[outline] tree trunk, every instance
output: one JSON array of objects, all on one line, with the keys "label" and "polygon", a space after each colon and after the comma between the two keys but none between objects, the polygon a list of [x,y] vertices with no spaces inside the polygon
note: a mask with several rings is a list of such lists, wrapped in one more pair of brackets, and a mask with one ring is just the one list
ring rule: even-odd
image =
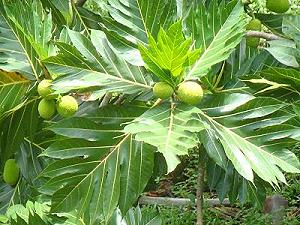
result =
[{"label": "tree trunk", "polygon": [[203,213],[203,195],[204,185],[205,167],[205,158],[203,146],[200,146],[199,149],[199,154],[198,169],[197,188],[196,198],[197,214],[197,225],[202,225],[204,224]]}]

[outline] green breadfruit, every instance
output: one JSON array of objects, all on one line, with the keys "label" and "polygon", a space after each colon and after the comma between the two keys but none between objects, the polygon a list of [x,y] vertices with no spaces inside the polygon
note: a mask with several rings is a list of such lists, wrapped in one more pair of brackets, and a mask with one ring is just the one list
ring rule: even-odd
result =
[{"label": "green breadfruit", "polygon": [[170,98],[173,94],[174,93],[174,89],[169,84],[165,82],[159,82],[155,84],[153,88],[153,94],[157,97],[161,99],[166,99]]},{"label": "green breadfruit", "polygon": [[70,117],[74,115],[78,109],[78,104],[75,98],[71,96],[63,96],[62,98],[58,100],[57,105],[57,110],[59,114],[63,117]]},{"label": "green breadfruit", "polygon": [[185,103],[189,104],[194,105],[198,104],[201,100],[203,96],[203,90],[201,86],[197,82],[191,81],[187,81],[182,83],[181,83],[178,88],[176,93],[179,100]]},{"label": "green breadfruit", "polygon": [[38,107],[38,111],[40,116],[44,119],[50,119],[55,113],[56,109],[55,102],[54,100],[42,99],[39,104]]},{"label": "green breadfruit", "polygon": [[[261,31],[262,26],[261,21],[257,19],[254,19],[250,21],[246,28],[247,30],[260,31]],[[246,40],[246,44],[251,47],[255,47],[255,48],[259,45],[260,39],[261,38],[253,37],[247,37]]]},{"label": "green breadfruit", "polygon": [[16,159],[8,159],[4,165],[3,178],[5,182],[6,183],[12,186],[13,186],[18,182],[20,170],[15,160]]},{"label": "green breadfruit", "polygon": [[40,96],[44,97],[44,98],[53,93],[53,89],[52,91],[51,86],[52,80],[45,79],[41,81],[38,85],[38,92]]},{"label": "green breadfruit", "polygon": [[289,10],[290,6],[289,0],[267,0],[267,1],[266,5],[269,10],[276,13],[283,13]]}]

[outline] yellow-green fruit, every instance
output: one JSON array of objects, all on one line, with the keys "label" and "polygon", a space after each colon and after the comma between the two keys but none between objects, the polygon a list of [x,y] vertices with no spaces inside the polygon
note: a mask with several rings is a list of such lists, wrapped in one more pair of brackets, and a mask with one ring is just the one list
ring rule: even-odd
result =
[{"label": "yellow-green fruit", "polygon": [[[257,19],[254,19],[250,21],[246,28],[247,30],[260,31],[261,31],[261,27],[262,27],[261,21]],[[261,38],[251,37],[247,37],[246,40],[246,44],[251,47],[257,47],[259,45],[260,39]]]},{"label": "yellow-green fruit", "polygon": [[168,83],[164,82],[159,82],[155,84],[153,88],[153,94],[157,97],[161,99],[167,99],[171,97],[173,95],[174,91],[172,87]]},{"label": "yellow-green fruit", "polygon": [[60,115],[64,117],[69,117],[74,115],[78,109],[78,104],[75,98],[71,96],[64,96],[59,100],[58,101],[57,106],[57,110]]},{"label": "yellow-green fruit", "polygon": [[52,80],[44,79],[46,80],[42,80],[38,85],[38,91],[39,95],[43,97],[46,97],[54,92],[53,91],[51,88],[51,84]]},{"label": "yellow-green fruit", "polygon": [[16,159],[8,159],[5,164],[4,166],[3,177],[4,181],[8,184],[12,186],[14,186],[17,182],[19,178],[19,175],[20,171],[18,166],[15,160]]},{"label": "yellow-green fruit", "polygon": [[44,119],[49,119],[54,115],[56,110],[55,101],[53,100],[42,99],[39,104],[38,107],[38,111],[40,116]]},{"label": "yellow-green fruit", "polygon": [[203,90],[201,86],[197,82],[191,81],[187,81],[180,84],[177,91],[177,96],[179,100],[185,103],[189,104],[194,105],[198,104],[201,100],[203,96]]},{"label": "yellow-green fruit", "polygon": [[277,13],[283,13],[289,10],[290,6],[289,0],[267,0],[267,1],[266,5],[269,10]]}]

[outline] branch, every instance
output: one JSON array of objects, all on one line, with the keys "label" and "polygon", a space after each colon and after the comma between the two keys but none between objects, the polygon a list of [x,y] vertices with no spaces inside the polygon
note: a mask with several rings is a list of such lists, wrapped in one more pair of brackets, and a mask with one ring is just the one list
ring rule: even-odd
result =
[{"label": "branch", "polygon": [[84,5],[87,0],[77,0],[76,2],[76,6],[81,7]]},{"label": "branch", "polygon": [[259,31],[247,31],[246,36],[247,37],[256,37],[263,38],[267,40],[279,40],[283,39],[282,37],[269,33],[267,33]]},{"label": "branch", "polygon": [[[189,199],[187,198],[179,198],[159,197],[155,197],[143,196],[139,198],[139,204],[144,205],[158,205],[177,206],[186,206],[195,204]],[[223,203],[222,201],[221,203],[219,199],[204,199],[204,202],[209,206],[215,206],[222,205],[229,206],[230,204],[229,200],[228,199],[224,199]]]}]

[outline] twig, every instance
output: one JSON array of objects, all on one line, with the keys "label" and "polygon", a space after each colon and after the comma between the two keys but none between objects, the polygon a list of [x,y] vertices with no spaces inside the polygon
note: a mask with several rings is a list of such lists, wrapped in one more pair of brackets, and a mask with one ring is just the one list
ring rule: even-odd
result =
[{"label": "twig", "polygon": [[[196,203],[193,203],[190,199],[186,198],[177,198],[161,197],[157,197],[143,196],[139,198],[139,204],[144,205],[157,205],[182,206],[186,206],[193,205]],[[221,203],[219,199],[204,199],[205,204],[206,204],[211,207],[213,206],[217,206],[222,205],[229,206],[230,204],[229,200],[227,199],[226,199],[222,202]]]},{"label": "twig", "polygon": [[267,33],[259,31],[247,31],[246,36],[249,37],[256,37],[263,38],[267,40],[279,40],[283,39],[282,37],[269,33]]}]

